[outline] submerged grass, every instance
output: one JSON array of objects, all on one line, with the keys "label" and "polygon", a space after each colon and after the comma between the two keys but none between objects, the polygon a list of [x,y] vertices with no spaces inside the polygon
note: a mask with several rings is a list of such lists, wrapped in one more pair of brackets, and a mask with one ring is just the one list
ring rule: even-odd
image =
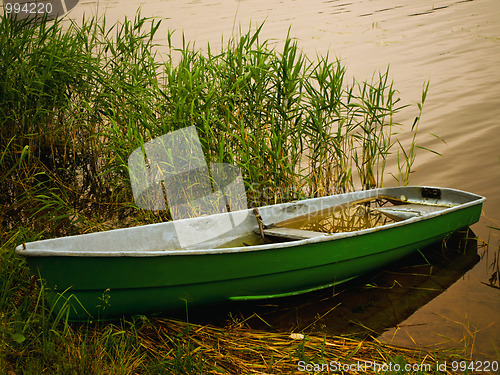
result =
[{"label": "submerged grass", "polygon": [[[500,243],[497,249],[493,251],[492,262],[488,262],[489,268],[489,272],[491,272],[491,275],[487,283],[482,283],[489,286],[493,288],[500,289]],[[500,228],[491,226],[489,228],[496,231],[500,231]],[[489,245],[485,253],[488,255]]]},{"label": "submerged grass", "polygon": [[[24,261],[13,254],[15,245],[40,239],[168,220],[168,213],[140,210],[133,204],[127,164],[130,152],[152,138],[186,126],[196,125],[208,161],[236,163],[242,170],[251,205],[256,206],[383,185],[387,160],[394,157],[399,168],[393,175],[401,184],[407,184],[415,157],[418,122],[428,87],[424,87],[414,123],[408,129],[394,122],[394,115],[403,107],[387,71],[375,74],[371,82],[345,82],[343,64],[326,56],[311,60],[301,52],[296,40],[289,36],[278,50],[259,38],[262,26],[230,40],[220,51],[196,51],[187,41],[179,48],[169,44],[170,53],[160,56],[156,53],[154,41],[160,21],[139,17],[108,26],[105,19],[90,18],[63,28],[61,21],[14,21],[4,15],[0,19],[0,229],[0,372],[7,374],[76,374],[299,373],[298,361],[353,363],[359,361],[431,363],[437,359],[430,353],[397,348],[374,342],[358,341],[344,337],[304,336],[246,330],[240,327],[218,328],[143,317],[114,324],[68,324],[64,313],[54,317],[45,302],[43,285],[31,277]],[[405,149],[398,133],[413,141]]]}]

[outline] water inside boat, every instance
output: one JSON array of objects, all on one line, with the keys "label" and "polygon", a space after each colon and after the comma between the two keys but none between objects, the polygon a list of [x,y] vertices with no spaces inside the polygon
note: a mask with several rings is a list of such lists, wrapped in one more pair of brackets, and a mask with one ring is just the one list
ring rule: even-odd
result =
[{"label": "water inside boat", "polygon": [[356,231],[364,229],[376,227],[392,223],[397,221],[376,208],[378,208],[394,206],[394,201],[390,201],[386,199],[377,199],[375,200],[360,202],[354,202],[351,204],[333,207],[306,215],[301,216],[275,224],[278,227],[283,227],[325,233],[336,233]]},{"label": "water inside boat", "polygon": [[329,208],[299,216],[270,225],[264,230],[265,236],[261,236],[257,231],[230,241],[220,246],[220,248],[250,246],[305,239],[328,234],[358,231],[364,229],[378,227],[419,216],[431,212],[443,210],[449,206],[412,203],[392,198],[380,198],[363,200]]}]

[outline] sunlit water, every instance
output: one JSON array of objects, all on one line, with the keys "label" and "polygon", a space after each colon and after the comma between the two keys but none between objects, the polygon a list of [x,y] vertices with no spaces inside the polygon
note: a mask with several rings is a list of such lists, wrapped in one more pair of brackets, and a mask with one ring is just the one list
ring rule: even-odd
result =
[{"label": "sunlit water", "polygon": [[[494,250],[498,248],[500,231],[491,231],[488,226],[500,226],[500,2],[496,0],[429,0],[413,1],[361,0],[354,2],[335,0],[282,1],[270,0],[236,1],[188,1],[158,0],[145,3],[116,0],[112,1],[82,1],[67,17],[78,20],[84,14],[105,14],[109,23],[120,20],[127,16],[133,18],[140,6],[142,15],[164,18],[158,42],[166,44],[167,29],[176,30],[173,43],[181,47],[182,34],[202,50],[209,42],[213,49],[238,32],[239,27],[244,31],[265,21],[262,36],[273,41],[278,49],[288,32],[297,39],[303,51],[313,59],[317,53],[340,57],[348,69],[347,74],[360,80],[370,78],[374,72],[386,69],[389,64],[391,75],[404,101],[409,104],[419,100],[424,82],[430,80],[430,89],[421,122],[419,141],[421,145],[439,152],[441,156],[422,151],[417,156],[412,184],[451,187],[473,192],[487,197],[482,221],[473,227],[477,235],[490,242],[489,255],[444,293],[420,309],[397,327],[382,335],[382,340],[402,345],[422,344],[460,347],[466,344],[480,357],[496,358],[493,345],[500,351],[500,292],[483,284],[491,274],[488,268]],[[400,115],[400,122],[410,125],[417,111],[413,109]],[[429,133],[439,135],[445,142]]]}]

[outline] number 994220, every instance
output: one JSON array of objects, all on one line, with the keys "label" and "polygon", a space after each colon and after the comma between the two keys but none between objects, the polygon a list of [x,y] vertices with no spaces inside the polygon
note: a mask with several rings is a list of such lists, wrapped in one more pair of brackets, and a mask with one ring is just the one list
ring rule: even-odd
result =
[{"label": "number 994220", "polygon": [[80,0],[3,0],[5,13],[14,19],[20,20],[27,19],[32,19],[39,21],[46,19],[51,20],[63,16],[76,6]]},{"label": "number 994220", "polygon": [[42,15],[46,14],[50,15],[54,10],[53,6],[51,2],[26,2],[22,3],[16,2],[10,2],[6,1],[4,6],[6,13],[10,14],[12,13],[26,16],[31,15]]}]

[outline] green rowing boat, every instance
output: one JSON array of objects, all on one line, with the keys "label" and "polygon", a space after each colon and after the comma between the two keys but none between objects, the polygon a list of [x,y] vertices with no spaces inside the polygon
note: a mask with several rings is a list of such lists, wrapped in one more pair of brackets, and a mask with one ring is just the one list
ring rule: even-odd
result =
[{"label": "green rowing boat", "polygon": [[109,319],[125,315],[160,313],[188,306],[233,301],[264,299],[296,295],[339,284],[381,268],[444,238],[456,230],[467,227],[479,220],[484,197],[454,189],[421,187],[396,187],[362,191],[262,207],[257,210],[248,209],[137,227],[32,242],[18,246],[15,251],[26,258],[33,273],[45,279],[49,302],[57,314],[66,308],[70,320]]}]

